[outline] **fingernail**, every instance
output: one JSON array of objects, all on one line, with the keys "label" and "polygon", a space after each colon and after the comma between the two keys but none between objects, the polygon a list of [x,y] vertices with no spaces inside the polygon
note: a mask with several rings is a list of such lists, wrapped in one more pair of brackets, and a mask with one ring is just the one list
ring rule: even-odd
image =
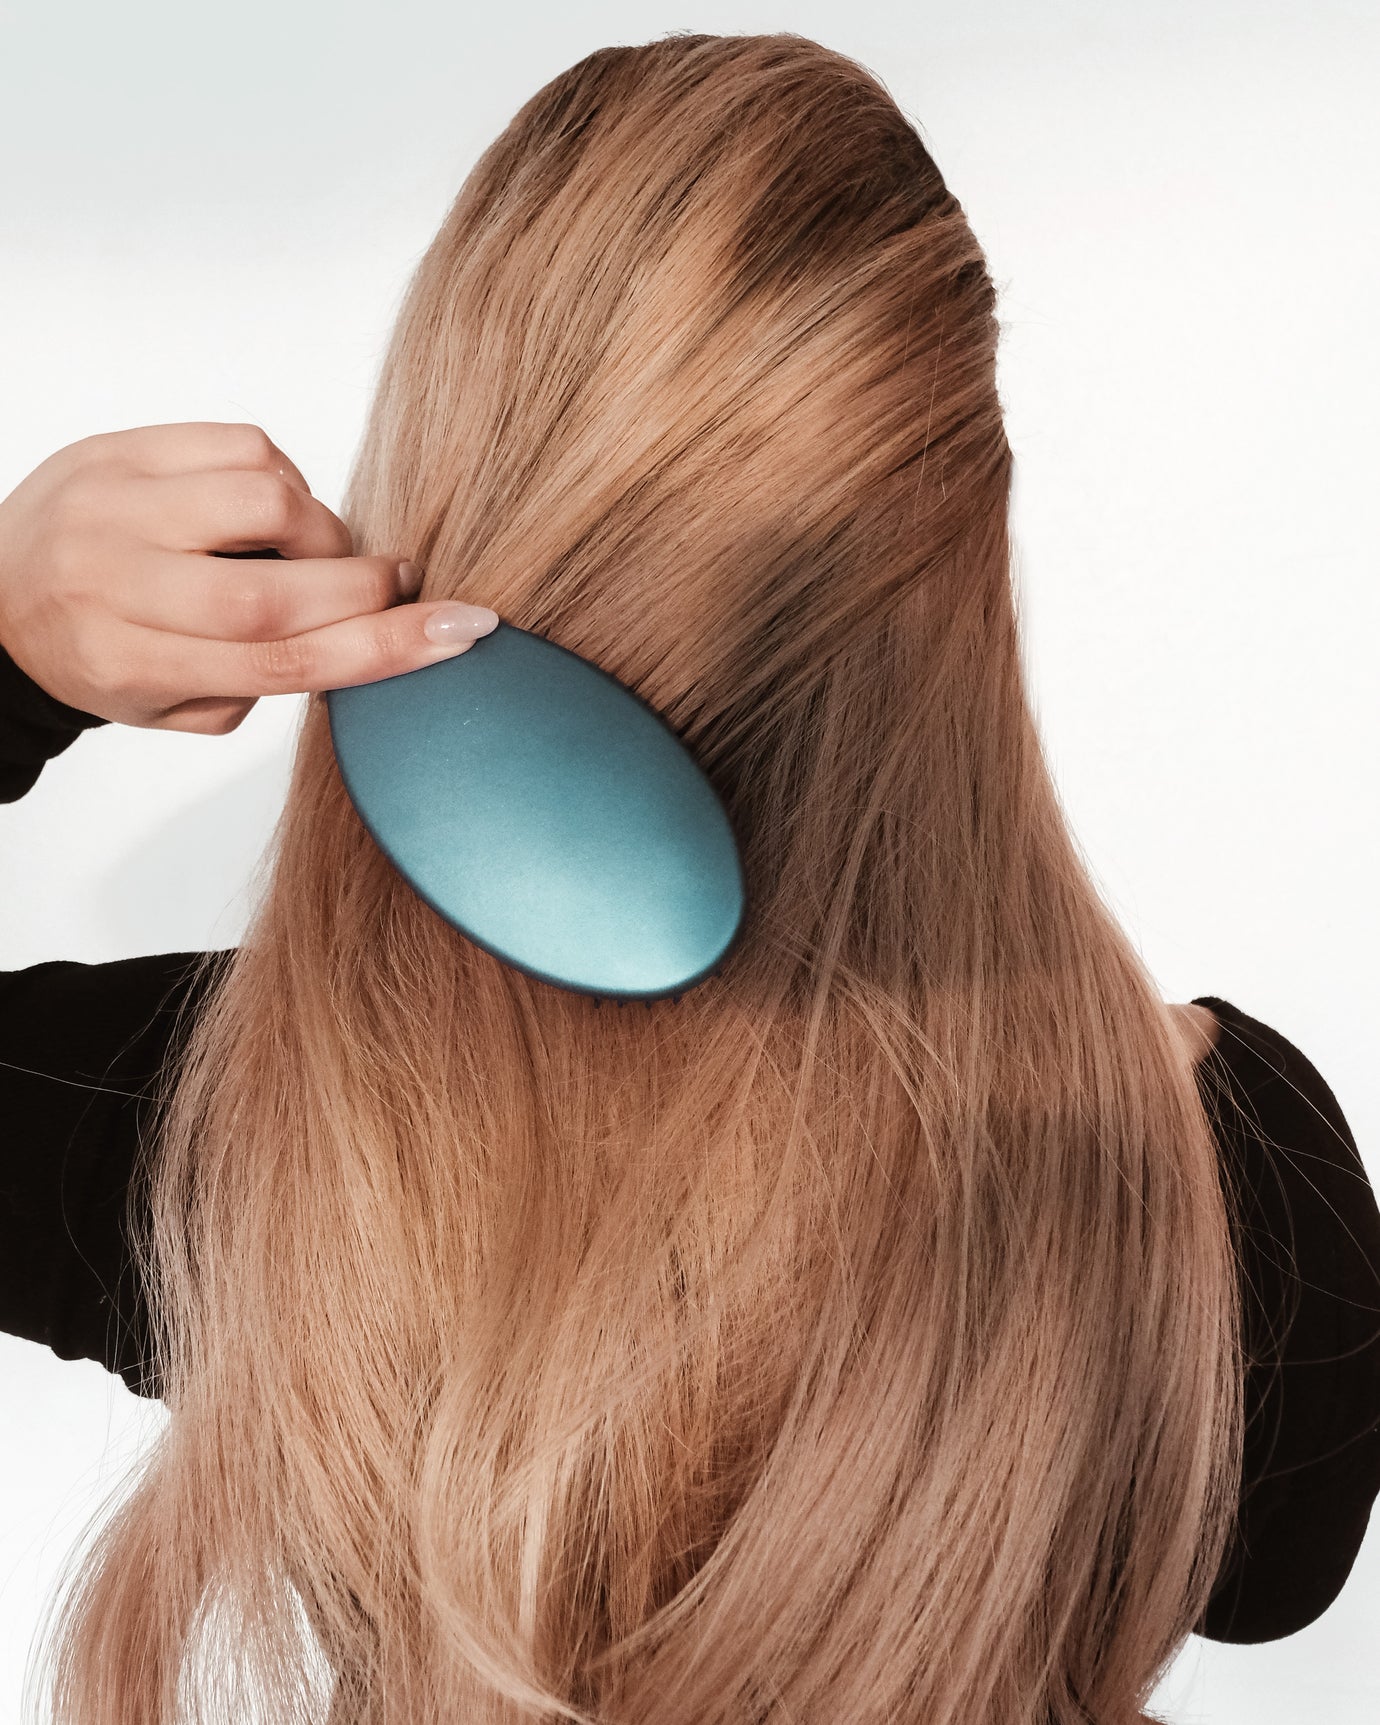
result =
[{"label": "fingernail", "polygon": [[413,597],[419,591],[424,575],[423,568],[410,560],[399,563],[398,576],[401,590],[404,596]]},{"label": "fingernail", "polygon": [[424,622],[424,633],[429,640],[437,644],[452,645],[462,641],[469,642],[492,631],[499,622],[498,614],[490,608],[456,602],[448,602],[436,607]]}]

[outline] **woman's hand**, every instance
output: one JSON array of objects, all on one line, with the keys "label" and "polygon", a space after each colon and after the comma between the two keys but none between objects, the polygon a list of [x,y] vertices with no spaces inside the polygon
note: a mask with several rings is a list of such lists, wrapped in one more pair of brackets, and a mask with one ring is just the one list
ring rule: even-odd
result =
[{"label": "woman's hand", "polygon": [[[129,725],[216,734],[234,730],[261,695],[324,690],[399,674],[464,650],[499,621],[493,610],[447,603],[399,604],[419,586],[422,572],[395,556],[353,557],[350,531],[312,494],[302,475],[261,429],[251,424],[196,422],[135,428],[83,438],[51,455],[0,504],[0,644],[22,671],[57,699],[84,712]],[[211,553],[266,551],[279,550],[285,560],[225,558]]]}]

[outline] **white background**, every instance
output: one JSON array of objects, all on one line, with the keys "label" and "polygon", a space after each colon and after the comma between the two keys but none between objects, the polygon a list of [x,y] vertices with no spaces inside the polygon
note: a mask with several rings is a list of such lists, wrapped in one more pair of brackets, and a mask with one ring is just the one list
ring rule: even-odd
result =
[{"label": "white background", "polygon": [[[595,47],[686,28],[730,33],[791,28],[865,61],[912,116],[985,247],[1003,299],[1002,393],[1018,467],[1016,577],[1037,714],[1079,843],[1170,1000],[1215,993],[1284,1031],[1327,1077],[1380,1179],[1377,707],[1377,174],[1380,10],[1366,0],[1130,0],[678,5],[390,4],[39,4],[4,9],[0,75],[0,496],[54,449],[92,432],[181,419],[253,420],[266,428],[335,508],[402,288],[477,152],[544,81]],[[281,799],[299,698],[268,700],[228,739],[109,727],[79,739],[21,804],[0,808],[0,967],[232,944],[244,926],[249,878]],[[63,1363],[35,1344],[0,1336],[0,1725],[18,1720],[23,1659],[53,1572],[96,1499],[167,1416],[93,1363]],[[1286,1641],[1242,1649],[1191,1640],[1155,1700],[1177,1725],[1369,1725],[1380,1713],[1380,1514],[1345,1591],[1321,1621]]]}]

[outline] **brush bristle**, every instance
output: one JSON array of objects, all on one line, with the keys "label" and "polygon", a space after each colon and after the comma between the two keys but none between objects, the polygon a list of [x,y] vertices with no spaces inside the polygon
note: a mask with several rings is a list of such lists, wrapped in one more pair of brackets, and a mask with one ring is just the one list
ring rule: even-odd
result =
[{"label": "brush bristle", "polygon": [[[592,996],[593,1002],[596,1008],[602,1007],[608,997]],[[683,993],[677,993],[667,998],[674,1004],[678,1004],[683,997]],[[645,1009],[650,1011],[657,1001],[652,1000],[643,1000],[641,1003]],[[709,979],[718,979],[721,975],[721,969],[709,973]],[[620,998],[616,1000],[616,1004],[619,1009],[631,1002]]]}]

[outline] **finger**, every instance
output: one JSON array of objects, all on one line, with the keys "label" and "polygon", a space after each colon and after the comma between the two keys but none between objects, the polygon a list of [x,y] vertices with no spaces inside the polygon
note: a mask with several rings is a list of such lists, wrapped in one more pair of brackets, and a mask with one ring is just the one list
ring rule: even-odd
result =
[{"label": "finger", "polygon": [[302,634],[357,615],[382,611],[408,596],[400,577],[400,560],[392,557],[304,557],[290,560],[226,559],[189,553],[152,551],[140,556],[137,581],[120,600],[118,610],[125,621],[178,634],[232,641],[264,641]]},{"label": "finger", "polygon": [[[495,616],[490,608],[458,606],[463,615],[458,633],[438,642],[428,638],[424,627],[439,614],[455,612],[453,601],[422,604],[410,603],[336,622],[312,631],[275,640],[239,642],[201,638],[123,624],[106,626],[102,661],[114,667],[106,693],[113,703],[140,702],[156,711],[199,697],[237,698],[324,691],[398,675],[469,649]],[[476,610],[483,622],[470,620]]]},{"label": "finger", "polygon": [[246,422],[185,422],[130,428],[92,435],[71,446],[95,461],[113,463],[151,475],[183,473],[224,468],[249,469],[280,474],[299,489],[310,494],[310,486],[296,466],[260,426]]},{"label": "finger", "polygon": [[173,730],[206,735],[224,735],[236,729],[256,704],[254,699],[205,698],[181,702],[164,713],[148,721],[146,728]]},{"label": "finger", "polygon": [[276,474],[254,469],[219,469],[200,472],[138,477],[108,484],[106,525],[121,527],[145,543],[185,552],[274,548],[288,558],[338,558],[350,556],[353,543],[348,529],[326,505]]}]

